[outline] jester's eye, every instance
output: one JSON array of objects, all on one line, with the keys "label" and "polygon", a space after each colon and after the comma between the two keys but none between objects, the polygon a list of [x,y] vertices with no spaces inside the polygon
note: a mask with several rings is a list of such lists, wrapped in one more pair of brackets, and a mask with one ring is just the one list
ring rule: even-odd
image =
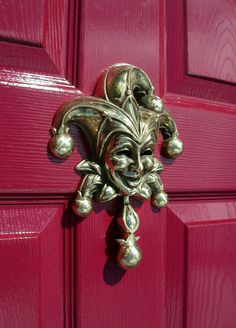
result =
[{"label": "jester's eye", "polygon": [[147,156],[153,155],[153,153],[152,149],[148,148],[149,149],[146,149],[141,152],[141,156],[146,156],[149,155]]},{"label": "jester's eye", "polygon": [[118,151],[117,150],[116,155],[121,156],[126,155],[124,156],[131,157],[132,153],[131,150],[127,149],[122,149]]}]

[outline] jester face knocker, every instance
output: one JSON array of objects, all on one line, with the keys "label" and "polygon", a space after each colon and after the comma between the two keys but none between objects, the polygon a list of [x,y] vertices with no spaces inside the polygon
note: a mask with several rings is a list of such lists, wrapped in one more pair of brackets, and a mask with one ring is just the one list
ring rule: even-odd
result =
[{"label": "jester face knocker", "polygon": [[93,153],[90,160],[84,160],[76,166],[76,170],[84,173],[83,179],[77,192],[73,206],[74,212],[80,216],[86,216],[92,211],[92,199],[94,195],[101,202],[108,201],[118,196],[124,197],[123,207],[118,216],[118,223],[122,231],[123,238],[116,241],[120,244],[120,251],[118,257],[119,264],[125,269],[136,267],[141,259],[141,252],[137,242],[139,238],[134,235],[138,228],[140,223],[139,217],[130,204],[129,197],[136,196],[151,200],[154,207],[164,207],[168,201],[168,197],[164,190],[159,174],[163,167],[161,163],[154,155],[154,149],[159,132],[163,134],[164,141],[162,148],[163,156],[174,158],[181,154],[183,147],[174,120],[164,107],[161,99],[153,94],[154,89],[147,75],[139,68],[126,64],[118,64],[110,67],[100,77],[93,97],[79,97],[66,104],[56,113],[51,131],[53,136],[48,144],[54,156],[63,159],[67,158],[72,152],[74,147],[73,139],[68,133],[70,124],[78,125],[86,135]]},{"label": "jester face knocker", "polygon": [[142,187],[154,167],[154,162],[153,149],[155,142],[155,136],[153,132],[139,140],[134,138],[132,135],[119,135],[112,140],[107,149],[105,161],[105,166],[107,174],[113,182],[124,195],[130,195],[141,194]]}]

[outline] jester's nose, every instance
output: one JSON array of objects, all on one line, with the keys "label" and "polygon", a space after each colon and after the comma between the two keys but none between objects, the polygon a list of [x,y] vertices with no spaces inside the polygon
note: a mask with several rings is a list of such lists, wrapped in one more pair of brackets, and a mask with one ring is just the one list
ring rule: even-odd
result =
[{"label": "jester's nose", "polygon": [[143,163],[142,162],[139,155],[138,157],[137,155],[137,157],[130,166],[131,171],[138,175],[142,174],[144,169]]}]

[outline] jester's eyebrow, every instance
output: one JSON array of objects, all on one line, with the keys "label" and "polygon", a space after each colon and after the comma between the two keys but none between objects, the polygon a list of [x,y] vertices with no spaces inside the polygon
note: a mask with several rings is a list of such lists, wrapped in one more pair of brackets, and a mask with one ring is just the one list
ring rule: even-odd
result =
[{"label": "jester's eyebrow", "polygon": [[125,148],[132,148],[133,146],[131,142],[127,141],[125,142],[124,142],[121,144],[117,144],[111,151],[111,153],[118,151]]},{"label": "jester's eyebrow", "polygon": [[128,148],[132,148],[134,144],[134,141],[128,137],[126,136],[122,137],[118,140],[118,142],[114,147],[111,152],[112,153],[119,150],[127,147]]},{"label": "jester's eyebrow", "polygon": [[151,147],[155,145],[155,144],[154,140],[150,139],[148,140],[141,145],[141,147],[142,149],[147,147]]}]

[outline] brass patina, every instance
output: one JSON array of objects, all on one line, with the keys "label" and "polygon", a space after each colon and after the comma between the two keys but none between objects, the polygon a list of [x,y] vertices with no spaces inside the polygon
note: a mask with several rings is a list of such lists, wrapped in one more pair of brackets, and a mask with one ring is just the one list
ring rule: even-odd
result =
[{"label": "brass patina", "polygon": [[76,195],[73,206],[74,212],[80,216],[86,216],[92,211],[92,199],[94,195],[100,202],[106,202],[118,196],[124,197],[123,208],[118,217],[118,222],[123,233],[123,238],[118,240],[120,247],[118,262],[124,269],[136,267],[141,259],[141,252],[137,242],[139,238],[134,235],[138,228],[140,223],[139,217],[130,204],[129,196],[139,196],[145,199],[151,199],[154,207],[164,207],[168,201],[168,197],[165,191],[159,175],[163,167],[160,161],[154,157],[154,150],[159,132],[162,133],[164,141],[162,147],[163,156],[174,158],[181,154],[183,147],[174,120],[164,107],[161,99],[153,94],[154,89],[149,78],[140,68],[127,64],[117,64],[108,68],[99,78],[93,97],[82,96],[63,105],[56,114],[53,122],[51,138],[49,144],[52,154],[58,158],[65,159],[73,153],[74,143],[69,133],[69,126],[73,124],[78,125],[86,135],[92,152],[90,160],[84,160],[76,166],[76,170],[85,173]]}]

